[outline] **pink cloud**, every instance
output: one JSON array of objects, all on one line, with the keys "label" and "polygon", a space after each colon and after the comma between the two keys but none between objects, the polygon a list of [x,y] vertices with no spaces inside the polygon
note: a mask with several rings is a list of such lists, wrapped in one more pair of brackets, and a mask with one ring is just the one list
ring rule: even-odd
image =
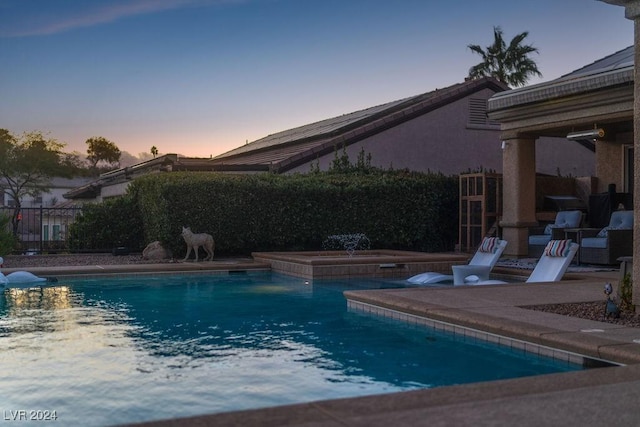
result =
[{"label": "pink cloud", "polygon": [[[3,31],[5,37],[19,37],[57,34],[78,28],[82,28],[114,22],[121,19],[133,16],[156,13],[168,10],[192,7],[199,7],[231,3],[239,3],[244,0],[136,0],[116,3],[113,2],[99,7],[88,7],[69,13],[44,18],[35,23],[21,23],[20,29]],[[88,2],[86,6],[92,6]]]}]

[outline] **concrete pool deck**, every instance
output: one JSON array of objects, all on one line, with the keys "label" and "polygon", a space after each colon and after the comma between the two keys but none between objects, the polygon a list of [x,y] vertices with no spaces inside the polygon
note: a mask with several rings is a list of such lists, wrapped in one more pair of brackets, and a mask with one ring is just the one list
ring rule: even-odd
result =
[{"label": "concrete pool deck", "polygon": [[[637,426],[640,422],[640,342],[640,329],[525,309],[521,306],[604,300],[603,285],[607,281],[617,284],[619,272],[567,274],[567,280],[558,283],[436,288],[412,288],[346,292],[352,300],[398,312],[427,317],[448,323],[624,364],[624,366],[471,384],[364,397],[323,401],[136,424],[146,426],[392,426],[412,425],[447,426],[469,425],[480,426],[525,426],[556,425],[565,427],[603,424],[621,426]],[[29,270],[39,275],[71,276],[115,273],[206,272],[245,271],[270,269],[262,263],[230,261],[225,268],[224,261],[207,263],[145,264],[42,268]]]}]

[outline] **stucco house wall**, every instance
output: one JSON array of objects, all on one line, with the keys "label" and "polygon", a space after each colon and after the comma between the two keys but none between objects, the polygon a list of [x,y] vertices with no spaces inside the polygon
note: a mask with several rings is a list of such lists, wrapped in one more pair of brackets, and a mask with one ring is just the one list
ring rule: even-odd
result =
[{"label": "stucco house wall", "polygon": [[[371,162],[373,166],[384,168],[408,169],[418,171],[426,171],[441,172],[447,175],[457,174],[468,169],[484,168],[499,171],[502,167],[498,126],[492,130],[467,128],[469,98],[464,98],[397,126],[374,135],[364,140],[347,147],[347,153],[351,161],[355,162],[360,152],[364,149],[365,155],[371,155]],[[320,159],[319,165],[321,170],[326,170],[334,159],[334,153]],[[310,164],[293,169],[297,172],[309,171]],[[487,98],[495,92],[488,90]],[[343,151],[340,147],[338,155]]]},{"label": "stucco house wall", "polygon": [[588,149],[573,141],[570,141],[565,138],[539,137],[536,141],[536,170],[538,173],[555,176],[562,176],[583,177],[596,175],[596,155]]},{"label": "stucco house wall", "polygon": [[629,191],[625,186],[625,168],[624,170],[625,145],[633,145],[632,133],[618,134],[615,140],[611,141],[604,140],[597,143],[596,156],[596,175],[598,178],[598,183],[597,192],[606,192],[609,184],[615,184],[617,191],[622,192]]}]

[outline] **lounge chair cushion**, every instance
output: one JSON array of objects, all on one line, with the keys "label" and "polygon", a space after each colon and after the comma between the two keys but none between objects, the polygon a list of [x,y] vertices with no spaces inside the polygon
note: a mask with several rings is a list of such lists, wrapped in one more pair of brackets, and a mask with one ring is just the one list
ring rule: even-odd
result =
[{"label": "lounge chair cushion", "polygon": [[633,229],[633,211],[617,211],[612,213],[609,224],[600,231],[597,236],[604,238],[608,237],[608,230],[629,229]]},{"label": "lounge chair cushion", "polygon": [[478,251],[486,253],[495,253],[496,250],[499,242],[499,238],[495,237],[485,237],[481,243],[480,247],[479,247]]},{"label": "lounge chair cushion", "polygon": [[611,230],[615,230],[632,229],[632,227],[608,225],[599,231],[596,237],[601,238],[607,238],[608,236],[608,231]]},{"label": "lounge chair cushion", "polygon": [[593,248],[606,249],[607,247],[608,241],[607,237],[590,237],[588,238],[582,238],[580,242],[581,242],[581,246],[584,248]]},{"label": "lounge chair cushion", "polygon": [[546,246],[544,245],[548,244],[551,239],[551,235],[549,234],[543,234],[541,235],[533,235],[529,236],[529,245],[542,246]]},{"label": "lounge chair cushion", "polygon": [[579,227],[582,220],[582,212],[578,210],[572,211],[561,211],[556,214],[555,222],[546,226],[542,234],[534,235],[530,235],[528,240],[529,246],[546,246],[551,239],[554,228],[564,229],[569,228],[575,228]]},{"label": "lounge chair cushion", "polygon": [[570,247],[571,241],[570,239],[566,240],[551,240],[547,245],[544,250],[544,254],[549,257],[563,257],[567,256]]},{"label": "lounge chair cushion", "polygon": [[553,226],[561,228],[574,228],[579,227],[582,220],[582,212],[578,210],[572,211],[561,211],[557,213],[555,222],[554,222]]}]

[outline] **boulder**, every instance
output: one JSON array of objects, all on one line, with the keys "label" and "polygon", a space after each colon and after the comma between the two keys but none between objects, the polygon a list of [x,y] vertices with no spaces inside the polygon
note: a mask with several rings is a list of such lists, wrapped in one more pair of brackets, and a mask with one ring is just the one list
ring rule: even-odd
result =
[{"label": "boulder", "polygon": [[161,242],[155,241],[149,244],[145,248],[142,253],[143,259],[150,260],[161,260],[173,258],[172,257],[171,251],[170,251],[162,246]]}]

